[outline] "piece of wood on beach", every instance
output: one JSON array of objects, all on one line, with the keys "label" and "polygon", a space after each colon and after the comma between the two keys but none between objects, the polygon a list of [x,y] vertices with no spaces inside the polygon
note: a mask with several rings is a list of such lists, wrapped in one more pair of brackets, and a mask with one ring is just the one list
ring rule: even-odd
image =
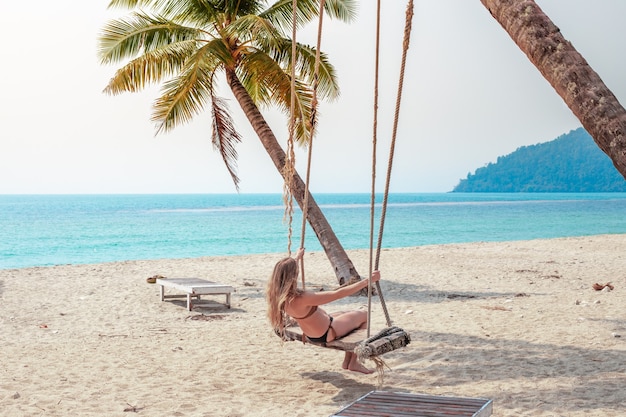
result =
[{"label": "piece of wood on beach", "polygon": [[491,399],[424,395],[422,394],[400,393],[381,391],[372,391],[342,409],[330,417],[352,417],[383,416],[395,417],[410,416],[439,417],[486,417],[491,415],[493,404]]}]

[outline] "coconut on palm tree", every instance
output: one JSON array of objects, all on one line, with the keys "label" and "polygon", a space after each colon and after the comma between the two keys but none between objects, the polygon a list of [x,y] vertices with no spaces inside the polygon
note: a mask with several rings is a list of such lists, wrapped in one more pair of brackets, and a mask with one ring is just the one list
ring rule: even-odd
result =
[{"label": "coconut on palm tree", "polygon": [[[212,140],[214,148],[219,151],[237,189],[239,181],[235,167],[237,155],[235,145],[243,139],[236,130],[225,100],[217,95],[217,83],[225,80],[276,167],[289,185],[289,191],[302,208],[305,199],[306,187],[297,172],[292,176],[284,171],[287,156],[258,108],[264,106],[277,106],[291,115],[294,140],[305,145],[310,136],[313,93],[312,85],[314,73],[318,73],[316,92],[320,98],[336,98],[339,91],[334,69],[323,53],[316,59],[316,48],[297,43],[292,58],[292,40],[286,34],[291,30],[293,17],[292,0],[279,0],[273,3],[261,0],[112,0],[108,6],[129,9],[129,16],[112,20],[106,24],[100,37],[99,56],[103,64],[123,63],[105,88],[105,93],[114,94],[138,91],[151,84],[161,84],[161,92],[153,107],[153,119],[157,124],[157,133],[170,130],[206,111],[212,115]],[[340,283],[359,277],[351,261],[313,198],[309,194],[307,202],[307,219],[330,260]],[[324,10],[332,18],[348,21],[355,17],[356,5],[355,0],[326,0]],[[318,17],[320,0],[298,0],[295,15],[299,28]],[[292,84],[292,64],[295,76]],[[317,61],[320,70],[314,70]],[[292,90],[295,103],[292,107]]]}]

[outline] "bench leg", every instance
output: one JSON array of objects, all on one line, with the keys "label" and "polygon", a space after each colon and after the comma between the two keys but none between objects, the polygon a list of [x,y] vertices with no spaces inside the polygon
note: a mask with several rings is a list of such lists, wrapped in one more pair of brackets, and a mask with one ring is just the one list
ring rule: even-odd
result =
[{"label": "bench leg", "polygon": [[191,311],[192,309],[191,294],[187,294],[187,307],[188,311]]},{"label": "bench leg", "polygon": [[162,285],[160,285],[160,297],[161,301],[164,301],[164,286]]},{"label": "bench leg", "polygon": [[230,293],[226,293],[226,304],[227,308],[231,309],[230,308],[231,306],[230,297],[231,299],[231,295]]}]

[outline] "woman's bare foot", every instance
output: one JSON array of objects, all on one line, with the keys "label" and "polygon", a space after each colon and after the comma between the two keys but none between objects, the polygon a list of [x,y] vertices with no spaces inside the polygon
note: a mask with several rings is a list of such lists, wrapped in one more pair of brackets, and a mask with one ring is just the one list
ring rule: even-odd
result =
[{"label": "woman's bare foot", "polygon": [[356,372],[360,372],[366,374],[372,374],[374,371],[362,365],[358,360],[357,355],[354,354],[353,353],[347,369]]},{"label": "woman's bare foot", "polygon": [[353,354],[350,352],[345,352],[344,361],[343,359],[342,368],[348,370],[349,369],[349,365]]}]

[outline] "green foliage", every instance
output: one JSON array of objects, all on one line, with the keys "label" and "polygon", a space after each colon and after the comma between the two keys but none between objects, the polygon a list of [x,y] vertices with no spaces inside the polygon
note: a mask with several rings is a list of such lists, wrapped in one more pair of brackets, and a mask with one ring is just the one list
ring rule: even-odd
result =
[{"label": "green foliage", "polygon": [[[99,38],[98,54],[102,64],[122,64],[103,91],[109,94],[140,91],[152,84],[161,84],[160,96],[154,102],[152,117],[157,126],[157,133],[169,131],[207,111],[213,116],[212,142],[221,155],[236,186],[239,181],[235,170],[237,156],[235,145],[242,140],[236,129],[225,100],[217,95],[219,79],[232,81],[242,85],[256,106],[275,106],[290,116],[293,108],[293,138],[302,145],[307,143],[314,126],[313,92],[320,99],[336,99],[340,92],[334,69],[326,55],[307,45],[292,42],[290,31],[294,22],[299,28],[314,20],[320,12],[320,0],[298,0],[295,5],[291,0],[221,0],[111,0],[109,7],[128,9],[128,15],[108,22],[103,28]],[[324,11],[332,18],[349,21],[355,17],[357,3],[353,0],[326,0]]]},{"label": "green foliage", "polygon": [[452,192],[626,192],[626,181],[613,165],[611,160],[595,143],[592,138],[582,127],[559,137],[552,141],[535,145],[521,147],[509,155],[498,157],[496,163],[490,163],[461,180]]}]

